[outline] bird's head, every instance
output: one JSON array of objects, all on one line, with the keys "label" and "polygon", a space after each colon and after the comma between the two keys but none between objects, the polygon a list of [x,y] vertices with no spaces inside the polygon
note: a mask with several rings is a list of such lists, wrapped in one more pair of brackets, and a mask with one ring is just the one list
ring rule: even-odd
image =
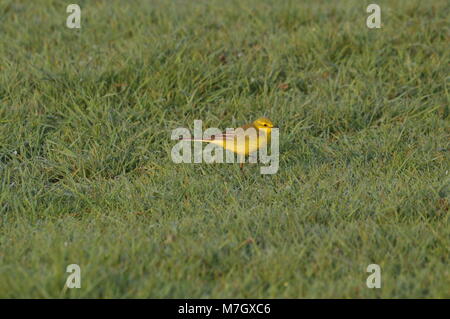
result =
[{"label": "bird's head", "polygon": [[271,120],[267,118],[263,117],[261,118],[259,118],[253,122],[254,127],[259,130],[263,130],[269,133],[274,126]]}]

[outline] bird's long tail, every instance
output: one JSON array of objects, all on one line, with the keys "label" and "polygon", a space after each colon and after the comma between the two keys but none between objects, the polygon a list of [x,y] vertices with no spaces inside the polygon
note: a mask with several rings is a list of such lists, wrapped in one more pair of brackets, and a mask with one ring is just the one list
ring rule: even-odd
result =
[{"label": "bird's long tail", "polygon": [[228,133],[226,133],[210,136],[212,137],[200,139],[192,138],[186,138],[180,137],[179,140],[186,141],[194,141],[203,142],[222,141],[230,141],[235,139],[236,138],[236,134],[232,132]]},{"label": "bird's long tail", "polygon": [[185,138],[179,138],[180,141],[187,141],[202,142],[210,142],[214,139],[201,139]]}]

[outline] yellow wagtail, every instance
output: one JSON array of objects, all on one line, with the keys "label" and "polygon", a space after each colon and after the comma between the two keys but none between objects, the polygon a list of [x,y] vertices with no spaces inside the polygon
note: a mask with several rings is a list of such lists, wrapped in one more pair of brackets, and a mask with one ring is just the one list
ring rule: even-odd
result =
[{"label": "yellow wagtail", "polygon": [[[246,156],[271,142],[271,131],[274,126],[272,122],[267,118],[263,117],[254,121],[253,123],[242,126],[230,132],[226,132],[219,135],[215,135],[205,139],[180,139],[185,140],[204,142],[212,143],[220,146],[225,149],[242,156]],[[249,129],[254,129],[256,136],[254,137],[245,133]],[[240,162],[240,168],[243,169],[243,162]]]}]

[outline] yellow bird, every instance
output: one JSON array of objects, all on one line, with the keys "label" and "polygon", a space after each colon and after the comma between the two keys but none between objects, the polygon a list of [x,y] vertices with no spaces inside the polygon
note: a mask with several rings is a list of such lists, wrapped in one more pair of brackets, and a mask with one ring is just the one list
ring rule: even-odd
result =
[{"label": "yellow bird", "polygon": [[[212,143],[218,145],[225,149],[242,156],[246,156],[271,142],[271,131],[274,126],[270,119],[263,117],[256,119],[253,123],[242,126],[230,132],[226,132],[219,135],[215,135],[205,139],[181,139],[184,140],[198,141]],[[240,163],[240,168],[243,169],[243,163]],[[249,131],[248,129],[254,129]],[[252,131],[255,133],[252,135]]]}]

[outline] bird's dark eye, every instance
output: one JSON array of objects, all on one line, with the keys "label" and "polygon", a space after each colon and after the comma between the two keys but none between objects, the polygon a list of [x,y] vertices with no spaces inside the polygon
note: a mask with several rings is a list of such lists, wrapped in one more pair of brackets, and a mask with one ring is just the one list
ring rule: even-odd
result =
[{"label": "bird's dark eye", "polygon": [[264,126],[267,126],[267,124],[264,124]]}]

